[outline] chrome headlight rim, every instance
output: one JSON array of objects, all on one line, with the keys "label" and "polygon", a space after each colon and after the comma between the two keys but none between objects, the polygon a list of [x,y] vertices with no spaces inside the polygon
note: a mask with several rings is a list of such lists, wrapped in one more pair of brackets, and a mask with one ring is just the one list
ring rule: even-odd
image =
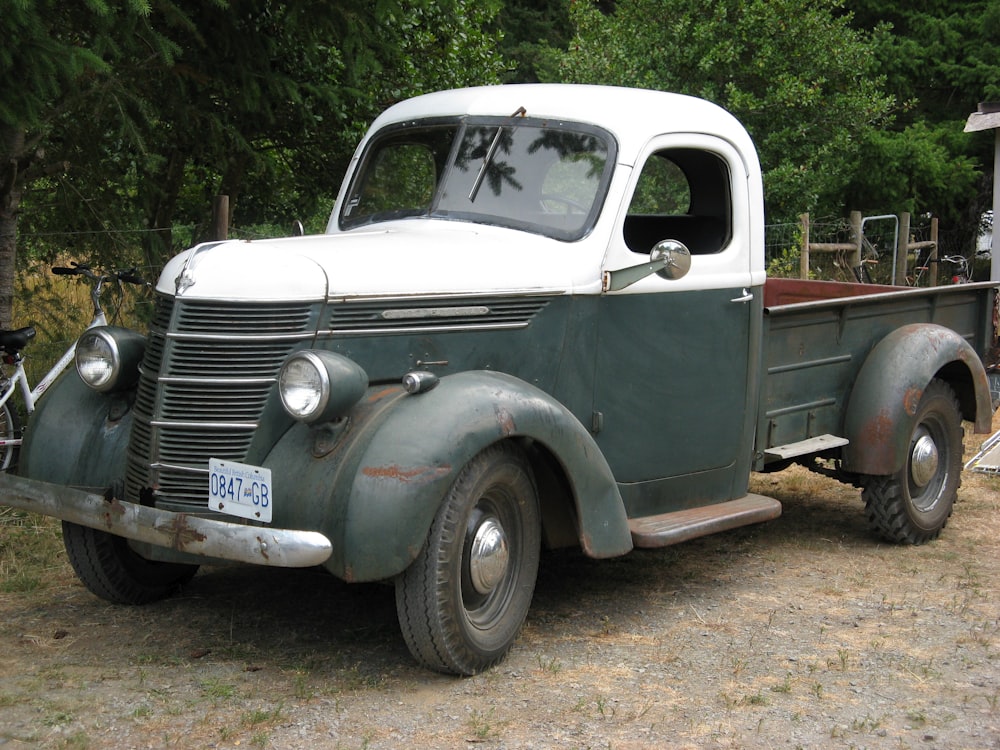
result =
[{"label": "chrome headlight rim", "polygon": [[[368,387],[368,375],[360,365],[348,357],[333,351],[321,349],[305,349],[294,352],[287,357],[279,370],[277,387],[282,405],[288,415],[300,422],[311,425],[316,425],[337,420],[348,415],[351,410],[363,397]],[[303,385],[313,391],[308,410],[302,407],[303,402],[302,393],[294,394],[291,388]],[[305,379],[313,381],[311,386],[301,381],[297,384],[292,378],[296,369],[308,368]]]},{"label": "chrome headlight rim", "polygon": [[[290,354],[282,365],[278,379],[278,390],[282,405],[287,413],[297,420],[308,423],[316,421],[323,415],[329,402],[332,387],[328,370],[316,352],[312,350],[304,350]],[[291,381],[296,366],[309,366],[315,375],[317,396],[308,402],[308,408],[299,407],[296,402],[301,403],[301,398],[292,400],[290,392]],[[300,388],[309,387],[301,382],[294,387]]]},{"label": "chrome headlight rim", "polygon": [[[119,383],[122,370],[122,356],[118,341],[107,328],[99,327],[85,331],[77,341],[74,358],[77,374],[88,387],[99,392],[113,391]],[[104,367],[99,366],[103,361]]]}]

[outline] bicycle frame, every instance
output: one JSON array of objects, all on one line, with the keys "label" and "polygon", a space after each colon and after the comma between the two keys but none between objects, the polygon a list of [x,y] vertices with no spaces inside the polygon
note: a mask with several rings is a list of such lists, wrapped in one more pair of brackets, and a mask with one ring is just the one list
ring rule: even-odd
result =
[{"label": "bicycle frame", "polygon": [[[65,352],[34,388],[30,388],[24,366],[24,356],[18,351],[13,358],[14,373],[6,380],[0,399],[0,408],[19,390],[25,405],[27,415],[31,416],[38,400],[70,364],[74,359],[77,343],[75,339]],[[86,329],[108,324],[106,315],[99,305],[95,304],[94,316]],[[0,449],[10,446],[21,446],[22,438],[18,436],[9,438],[0,437]],[[95,284],[95,291],[99,296],[101,283]]]}]

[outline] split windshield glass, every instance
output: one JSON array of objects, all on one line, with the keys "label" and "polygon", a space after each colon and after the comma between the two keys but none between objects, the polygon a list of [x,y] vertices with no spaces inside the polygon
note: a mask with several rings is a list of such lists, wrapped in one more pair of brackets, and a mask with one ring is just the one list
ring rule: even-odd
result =
[{"label": "split windshield glass", "polygon": [[614,141],[608,133],[592,127],[538,120],[519,116],[414,123],[386,128],[368,144],[339,219],[342,229],[402,219],[434,217],[513,227],[564,240],[577,240],[591,230],[603,202],[614,159]]}]

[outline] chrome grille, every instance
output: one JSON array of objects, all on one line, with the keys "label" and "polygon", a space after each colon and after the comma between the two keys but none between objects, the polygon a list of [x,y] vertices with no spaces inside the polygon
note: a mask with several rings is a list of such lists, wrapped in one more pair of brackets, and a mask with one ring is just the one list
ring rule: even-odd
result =
[{"label": "chrome grille", "polygon": [[529,325],[531,321],[549,302],[549,298],[529,297],[476,297],[448,299],[411,299],[371,302],[349,302],[332,307],[328,328],[334,334],[358,334],[396,332],[465,330],[475,329],[520,328]]},{"label": "chrome grille", "polygon": [[210,302],[159,297],[154,314],[134,407],[134,422],[129,444],[125,494],[130,500],[152,498],[157,506],[174,510],[197,511],[207,507],[207,466],[209,458],[244,460],[281,362],[297,345],[313,337],[321,304],[289,304]]}]

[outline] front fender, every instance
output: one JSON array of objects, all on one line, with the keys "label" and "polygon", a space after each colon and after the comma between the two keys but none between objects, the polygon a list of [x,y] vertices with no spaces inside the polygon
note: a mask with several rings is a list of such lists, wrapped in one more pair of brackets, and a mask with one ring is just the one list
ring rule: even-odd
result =
[{"label": "front fender", "polygon": [[851,392],[845,416],[845,436],[851,442],[844,448],[843,467],[847,471],[868,475],[890,475],[902,468],[908,454],[910,437],[915,426],[915,415],[924,390],[933,378],[939,377],[947,381],[958,394],[964,419],[975,421],[976,432],[989,432],[991,418],[991,401],[988,381],[981,360],[969,343],[953,330],[935,324],[912,324],[897,329],[883,338],[865,359]]},{"label": "front fender", "polygon": [[[405,570],[421,550],[438,507],[464,465],[485,447],[503,439],[530,439],[545,446],[564,468],[575,499],[583,548],[594,557],[623,554],[632,548],[624,507],[609,466],[588,432],[564,406],[536,387],[509,375],[488,371],[472,371],[444,377],[434,390],[409,396],[399,387],[372,388],[344,424],[313,428],[296,425],[278,442],[265,461],[274,474],[275,491],[296,496],[303,512],[322,516],[322,532],[333,541],[333,553],[325,566],[349,582],[387,579]],[[307,519],[282,514],[280,525],[299,528]],[[281,491],[279,481],[290,489]]]},{"label": "front fender", "polygon": [[21,449],[17,474],[53,483],[102,491],[125,474],[126,451],[132,420],[131,405],[134,399],[134,392],[104,394],[96,392],[85,385],[73,368],[69,368],[45,393],[29,420]]}]

